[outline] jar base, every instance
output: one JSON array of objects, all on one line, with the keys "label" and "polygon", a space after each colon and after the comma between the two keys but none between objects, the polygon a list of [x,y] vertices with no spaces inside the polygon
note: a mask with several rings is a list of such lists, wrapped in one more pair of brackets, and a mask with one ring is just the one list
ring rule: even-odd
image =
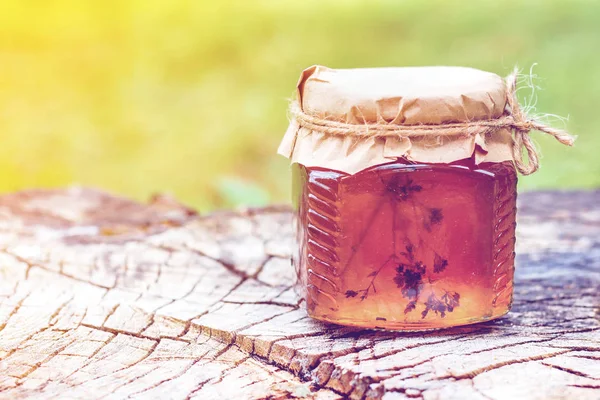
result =
[{"label": "jar base", "polygon": [[338,319],[320,316],[308,315],[313,319],[322,322],[334,324],[342,326],[355,327],[369,330],[384,331],[407,332],[420,332],[435,331],[487,322],[500,318],[507,314],[510,310],[510,308],[499,310],[495,310],[492,314],[480,317],[449,321],[447,325],[427,323],[426,322],[409,324],[403,322],[383,321],[379,324],[374,324],[372,320],[368,321],[364,321],[347,319]]}]

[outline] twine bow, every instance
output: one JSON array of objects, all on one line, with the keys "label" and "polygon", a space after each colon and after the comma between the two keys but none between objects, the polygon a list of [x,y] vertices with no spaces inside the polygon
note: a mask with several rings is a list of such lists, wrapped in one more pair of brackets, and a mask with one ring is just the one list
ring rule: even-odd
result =
[{"label": "twine bow", "polygon": [[[415,137],[427,135],[450,136],[466,136],[485,135],[503,129],[510,129],[513,133],[513,145],[512,149],[513,157],[516,167],[521,174],[526,175],[534,173],[539,167],[539,158],[537,150],[529,135],[530,131],[538,131],[550,135],[564,145],[572,146],[576,138],[564,130],[554,128],[527,116],[520,107],[516,94],[516,88],[518,72],[516,68],[505,80],[506,86],[507,103],[504,114],[499,118],[487,120],[442,124],[412,125],[401,125],[389,123],[378,123],[352,124],[329,120],[309,115],[303,112],[298,102],[293,102],[290,108],[291,115],[299,125],[315,131],[332,135],[350,135],[364,138],[379,137]],[[523,148],[527,153],[527,160],[525,162]]]}]

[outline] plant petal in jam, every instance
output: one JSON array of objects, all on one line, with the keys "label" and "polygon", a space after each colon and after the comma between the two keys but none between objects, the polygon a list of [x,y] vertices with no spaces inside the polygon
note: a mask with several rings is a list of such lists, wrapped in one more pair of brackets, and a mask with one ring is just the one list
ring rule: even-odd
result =
[{"label": "plant petal in jam", "polygon": [[384,181],[385,189],[390,193],[392,197],[399,201],[403,201],[407,200],[411,197],[413,193],[417,193],[422,190],[422,186],[414,183],[411,178],[406,178],[399,176],[395,175],[390,179],[386,182]]},{"label": "plant petal in jam", "polygon": [[416,306],[416,300],[413,300],[408,303],[404,310],[404,314],[406,314],[414,310],[415,310]]},{"label": "plant petal in jam", "polygon": [[432,292],[425,303],[426,308],[422,313],[422,318],[426,317],[429,311],[433,311],[437,316],[438,312],[442,318],[446,316],[446,312],[452,312],[459,304],[460,295],[455,292],[446,292],[440,299]]},{"label": "plant petal in jam", "polygon": [[416,300],[422,290],[423,284],[423,276],[426,271],[426,267],[420,260],[411,264],[400,263],[396,268],[396,274],[394,278],[394,282],[401,291],[402,295],[407,298],[412,300]]},{"label": "plant petal in jam", "polygon": [[441,208],[429,208],[428,211],[427,219],[424,220],[424,226],[427,231],[431,231],[432,227],[432,226],[441,224],[443,220],[443,213]]},{"label": "plant petal in jam", "polygon": [[442,297],[442,301],[444,302],[446,306],[448,311],[451,312],[453,311],[455,307],[459,306],[460,295],[456,292],[446,292]]},{"label": "plant petal in jam", "polygon": [[443,219],[443,215],[442,210],[441,208],[430,208],[429,211],[429,223],[432,225],[440,224]]},{"label": "plant petal in jam", "polygon": [[437,253],[435,253],[434,262],[434,267],[433,269],[434,273],[439,273],[444,271],[448,265],[448,261]]}]

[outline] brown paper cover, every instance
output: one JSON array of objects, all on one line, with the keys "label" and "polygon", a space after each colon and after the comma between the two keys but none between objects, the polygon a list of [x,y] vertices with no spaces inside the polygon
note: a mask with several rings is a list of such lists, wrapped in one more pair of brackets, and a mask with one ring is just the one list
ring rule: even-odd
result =
[{"label": "brown paper cover", "polygon": [[[377,68],[336,70],[320,66],[313,66],[302,72],[297,87],[298,101],[304,113],[320,118],[353,124],[386,123],[403,125],[438,124],[494,119],[503,115],[506,105],[506,87],[502,78],[495,74],[465,67],[421,67]],[[513,159],[511,150],[513,141],[510,131],[502,129],[486,134],[458,136],[443,136],[432,134],[416,137],[378,137],[360,138],[350,135],[343,136],[331,135],[302,127],[293,118],[277,151],[295,162],[308,166],[319,166],[352,174],[374,165],[382,164],[403,156],[414,161],[430,163],[446,163],[470,157],[475,154],[476,162],[499,162]]]}]

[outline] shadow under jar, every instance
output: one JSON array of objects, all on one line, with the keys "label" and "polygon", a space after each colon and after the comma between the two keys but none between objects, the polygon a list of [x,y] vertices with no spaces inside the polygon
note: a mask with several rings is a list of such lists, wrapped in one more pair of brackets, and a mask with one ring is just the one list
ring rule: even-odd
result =
[{"label": "shadow under jar", "polygon": [[292,119],[278,152],[291,159],[297,244],[292,260],[297,276],[296,289],[303,296],[309,316],[316,319],[344,325],[393,330],[431,330],[486,321],[505,315],[511,308],[515,251],[517,176],[515,163],[523,173],[522,160],[516,161],[512,125],[493,124],[501,118],[512,118],[514,89],[498,75],[468,68],[453,67],[392,68],[337,70],[314,65],[303,72],[298,83],[298,97],[291,110]]}]

